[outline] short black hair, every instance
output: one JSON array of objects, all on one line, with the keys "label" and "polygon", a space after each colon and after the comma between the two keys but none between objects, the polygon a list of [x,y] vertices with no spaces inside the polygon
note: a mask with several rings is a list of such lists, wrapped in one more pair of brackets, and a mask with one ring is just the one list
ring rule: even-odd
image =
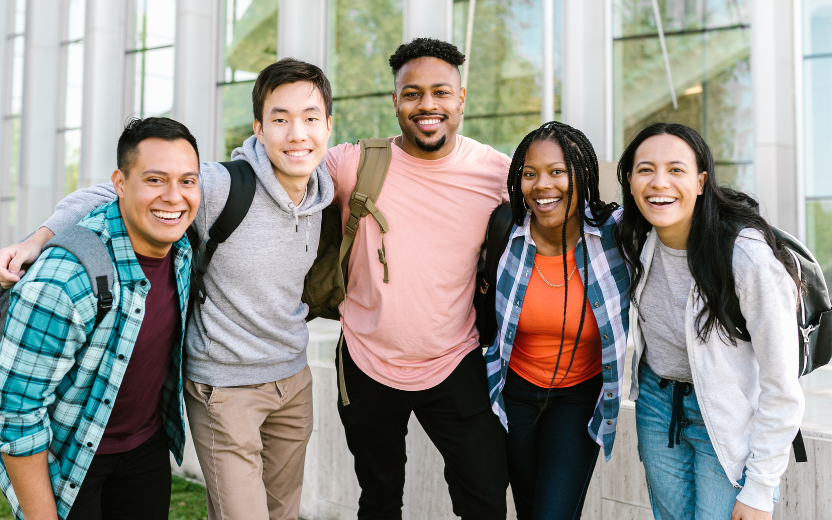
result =
[{"label": "short black hair", "polygon": [[309,82],[321,93],[325,104],[327,117],[331,116],[333,104],[331,84],[323,71],[315,65],[293,58],[286,57],[264,68],[257,77],[252,93],[252,98],[254,118],[262,124],[262,113],[266,98],[277,88],[282,85],[304,81]]},{"label": "short black hair", "polygon": [[463,64],[466,58],[455,45],[444,41],[432,38],[415,38],[409,42],[399,46],[389,59],[389,63],[391,67],[394,77],[404,65],[412,60],[424,57],[433,57],[444,61],[458,68]]},{"label": "short black hair", "polygon": [[143,119],[132,117],[126,122],[124,130],[119,138],[117,146],[117,167],[126,175],[135,158],[136,150],[140,142],[152,138],[162,139],[166,141],[172,141],[183,139],[190,143],[199,159],[199,154],[196,140],[186,126],[175,120],[164,117],[148,117]]}]

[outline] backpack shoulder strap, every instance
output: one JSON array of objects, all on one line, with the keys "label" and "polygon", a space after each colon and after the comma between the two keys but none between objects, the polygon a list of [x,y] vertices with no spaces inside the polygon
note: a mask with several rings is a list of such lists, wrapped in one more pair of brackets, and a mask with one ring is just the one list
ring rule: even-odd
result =
[{"label": "backpack shoulder strap", "polygon": [[490,218],[487,232],[488,236],[486,242],[486,271],[489,277],[489,283],[495,282],[497,267],[500,259],[507,246],[511,232],[513,228],[512,212],[509,202],[505,202],[495,209]]},{"label": "backpack shoulder strap", "polygon": [[204,281],[204,277],[214,253],[219,245],[228,239],[244,219],[252,203],[256,188],[256,175],[250,164],[242,159],[220,163],[227,169],[230,175],[230,189],[224,208],[209,231],[209,239],[204,252],[200,258],[191,281],[191,295],[200,303],[204,303],[206,296]]},{"label": "backpack shoulder strap", "polygon": [[378,251],[380,263],[384,265],[384,283],[388,283],[389,278],[384,245],[384,236],[388,231],[388,225],[385,218],[375,205],[388,171],[392,156],[391,141],[386,138],[360,140],[360,155],[356,186],[351,195],[349,203],[350,213],[346,224],[339,255],[339,261],[346,274],[346,261],[354,241],[360,219],[369,214],[373,216],[380,228],[382,235],[382,247]]},{"label": "backpack shoulder strap", "polygon": [[56,247],[64,249],[73,254],[85,269],[89,277],[92,290],[98,301],[95,328],[99,325],[105,316],[112,308],[113,300],[112,291],[114,275],[113,260],[108,249],[99,236],[90,229],[80,226],[72,226],[72,227],[55,235],[44,247],[44,251],[49,248]]}]

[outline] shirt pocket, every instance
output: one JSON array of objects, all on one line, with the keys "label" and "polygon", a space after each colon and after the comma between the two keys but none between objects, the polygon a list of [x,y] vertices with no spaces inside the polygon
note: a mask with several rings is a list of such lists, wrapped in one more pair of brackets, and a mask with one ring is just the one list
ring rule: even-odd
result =
[{"label": "shirt pocket", "polygon": [[750,440],[752,429],[752,420],[754,413],[747,399],[736,384],[732,384],[708,395],[700,395],[703,413],[709,420],[711,427],[711,441],[715,448],[718,447],[726,462],[739,463],[744,464],[750,453]]}]

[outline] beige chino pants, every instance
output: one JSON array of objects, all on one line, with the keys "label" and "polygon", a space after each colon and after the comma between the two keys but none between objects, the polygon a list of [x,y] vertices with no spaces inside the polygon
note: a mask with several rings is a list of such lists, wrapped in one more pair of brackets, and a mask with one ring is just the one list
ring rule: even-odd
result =
[{"label": "beige chino pants", "polygon": [[186,379],[184,396],[192,436],[207,488],[208,520],[297,520],[300,505],[306,447],[313,428],[312,373],[307,365],[299,374],[276,382],[238,387],[214,387]]}]

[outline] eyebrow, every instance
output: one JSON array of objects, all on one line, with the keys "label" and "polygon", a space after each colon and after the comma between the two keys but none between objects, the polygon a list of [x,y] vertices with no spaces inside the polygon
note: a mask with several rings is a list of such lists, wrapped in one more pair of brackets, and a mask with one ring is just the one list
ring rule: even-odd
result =
[{"label": "eyebrow", "polygon": [[[170,176],[171,174],[165,171],[152,169],[148,169],[150,170],[145,170],[140,173],[140,175],[159,174],[167,176]],[[189,176],[196,175],[198,176],[198,172],[189,171],[191,172],[186,172],[181,175],[185,176]]]},{"label": "eyebrow", "polygon": [[[412,84],[408,84],[401,87],[402,90],[408,89],[408,88],[417,90],[421,90],[423,87],[420,85]],[[450,83],[435,83],[430,86],[431,90],[433,88],[445,87],[454,88]]]},{"label": "eyebrow", "polygon": [[[289,109],[282,108],[278,107],[273,107],[270,111],[270,115],[278,113],[285,114],[290,112]],[[319,107],[315,106],[309,106],[302,111],[305,113],[312,112],[316,112],[320,113],[321,111]]]},{"label": "eyebrow", "polygon": [[[641,166],[639,165],[645,164],[653,166],[654,164],[656,164],[651,161],[641,161],[635,165],[637,166],[635,167]],[[673,161],[669,161],[668,165],[669,164],[680,164],[686,166],[688,165],[683,161],[679,160],[675,160]]]},{"label": "eyebrow", "polygon": [[[563,161],[557,161],[546,165],[546,168],[550,168],[554,166],[561,165],[566,166],[566,163]],[[533,168],[533,166],[524,164],[523,167],[526,168],[526,167]]]}]

